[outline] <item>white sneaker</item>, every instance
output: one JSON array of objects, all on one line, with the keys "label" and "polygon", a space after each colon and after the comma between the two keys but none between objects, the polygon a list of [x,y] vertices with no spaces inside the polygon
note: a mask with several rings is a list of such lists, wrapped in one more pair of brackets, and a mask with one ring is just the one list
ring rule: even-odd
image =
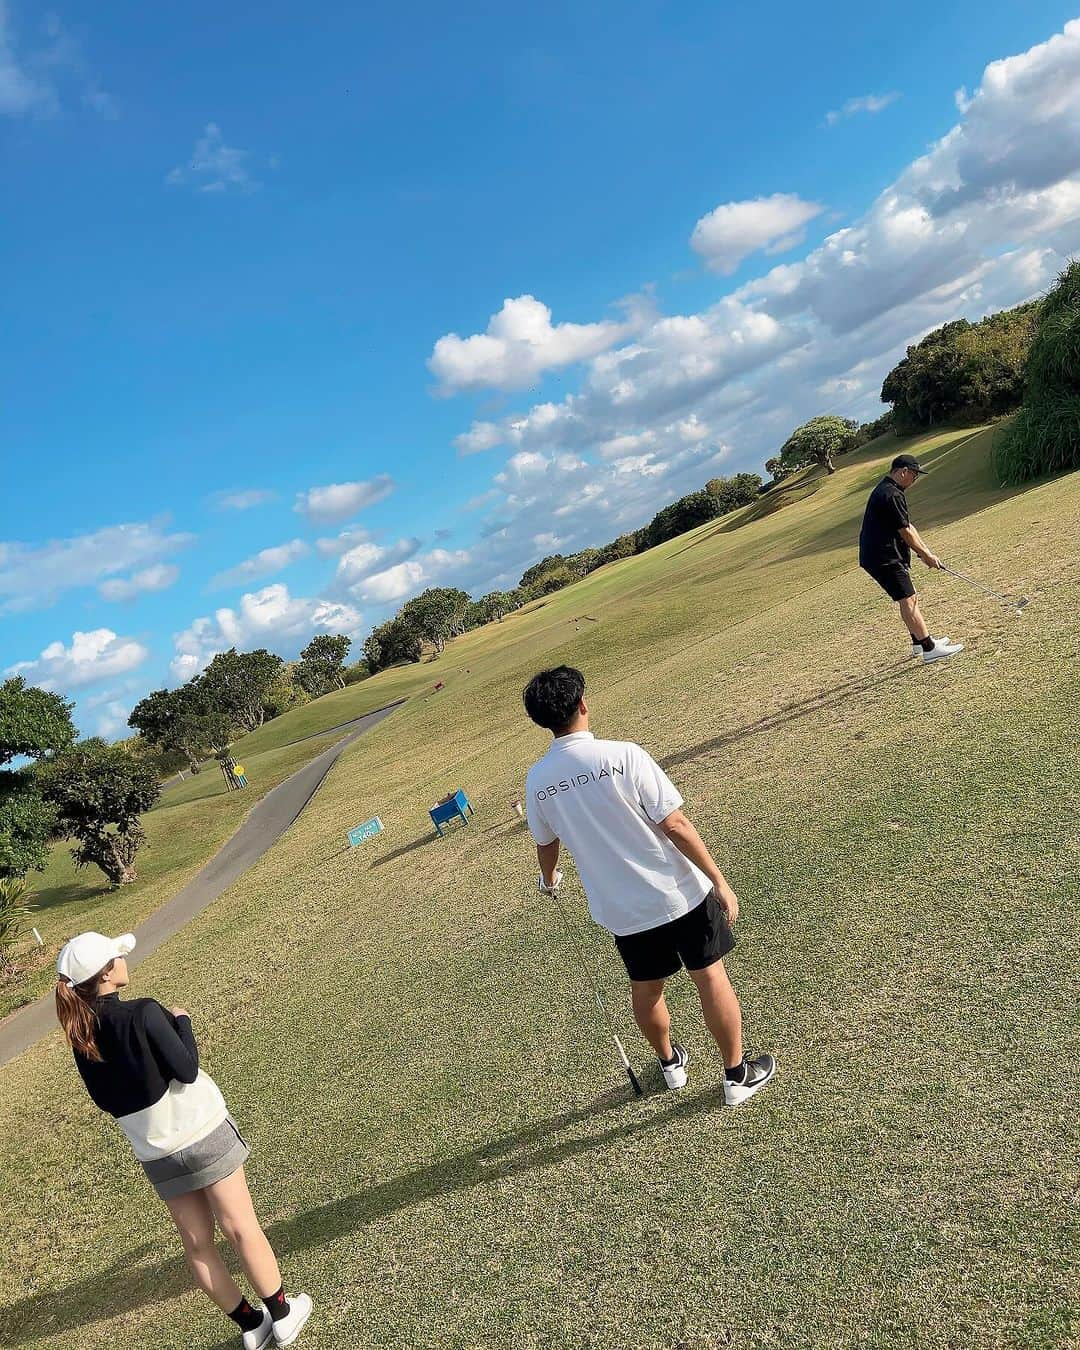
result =
[{"label": "white sneaker", "polygon": [[262,1320],[258,1327],[252,1330],[243,1332],[241,1339],[243,1350],[261,1350],[269,1344],[273,1338],[273,1323],[268,1310],[264,1307],[262,1311]]},{"label": "white sneaker", "polygon": [[289,1297],[290,1311],[287,1316],[273,1323],[273,1338],[277,1346],[290,1346],[297,1340],[312,1311],[312,1301],[308,1295],[302,1293]]},{"label": "white sneaker", "polygon": [[[921,658],[923,654],[923,649],[921,643],[912,640],[912,658]],[[951,643],[951,639],[947,636],[939,638],[932,639],[936,643],[943,643],[947,644]]]},{"label": "white sneaker", "polygon": [[923,651],[922,656],[923,662],[927,663],[955,655],[964,650],[964,644],[950,642],[948,639],[935,638],[933,648]]},{"label": "white sneaker", "polygon": [[775,1059],[767,1053],[751,1059],[743,1058],[744,1074],[741,1082],[730,1082],[725,1073],[724,1084],[724,1094],[727,1105],[734,1106],[744,1102],[754,1095],[770,1081],[776,1070]]},{"label": "white sneaker", "polygon": [[673,1090],[683,1089],[687,1084],[688,1080],[687,1066],[689,1059],[688,1052],[679,1044],[673,1041],[672,1046],[675,1058],[670,1063],[660,1060],[662,1071],[667,1088]]}]

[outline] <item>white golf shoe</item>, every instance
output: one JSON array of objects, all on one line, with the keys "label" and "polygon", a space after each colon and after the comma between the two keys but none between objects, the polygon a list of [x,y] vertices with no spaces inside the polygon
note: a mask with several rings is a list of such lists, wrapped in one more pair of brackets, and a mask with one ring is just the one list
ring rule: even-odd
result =
[{"label": "white golf shoe", "polygon": [[276,1346],[290,1346],[297,1340],[312,1312],[312,1301],[307,1294],[302,1293],[289,1297],[290,1311],[288,1315],[273,1323],[273,1336]]},{"label": "white golf shoe", "polygon": [[964,650],[964,644],[951,642],[947,639],[935,638],[933,647],[929,650],[923,650],[922,655],[923,663],[928,663],[958,654]]},{"label": "white golf shoe", "polygon": [[262,1350],[273,1340],[273,1324],[268,1310],[264,1307],[262,1311],[262,1320],[256,1328],[242,1333],[241,1341],[243,1350]]},{"label": "white golf shoe", "polygon": [[660,1063],[666,1085],[669,1090],[676,1090],[684,1088],[688,1081],[687,1067],[689,1059],[688,1052],[678,1042],[672,1041],[672,1047],[674,1054],[673,1061],[667,1062],[661,1059]]},{"label": "white golf shoe", "polygon": [[733,1107],[744,1102],[754,1095],[770,1081],[776,1070],[774,1057],[766,1053],[751,1059],[744,1057],[742,1064],[742,1078],[738,1081],[731,1081],[725,1072],[724,1085],[724,1093],[726,1104]]},{"label": "white golf shoe", "polygon": [[[913,658],[921,658],[923,654],[922,644],[913,640],[911,653]],[[932,639],[936,643],[951,644],[951,639],[947,636],[943,637]]]}]

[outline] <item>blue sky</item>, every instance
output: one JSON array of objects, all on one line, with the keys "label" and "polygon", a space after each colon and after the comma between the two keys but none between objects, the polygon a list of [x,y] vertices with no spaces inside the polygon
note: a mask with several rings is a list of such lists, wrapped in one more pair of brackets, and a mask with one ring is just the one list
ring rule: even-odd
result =
[{"label": "blue sky", "polygon": [[232,4],[56,6],[0,0],[0,239],[5,267],[0,334],[0,667],[76,697],[81,729],[116,736],[140,694],[194,673],[220,648],[266,645],[290,658],[315,630],[366,632],[423,585],[508,586],[542,553],[604,542],[715,473],[758,468],[798,420],[821,411],[876,416],[879,380],[908,342],[957,313],[974,317],[1039,292],[1080,240],[1080,28],[1073,5],[907,4],[903,21],[875,6],[685,4],[305,6]]}]

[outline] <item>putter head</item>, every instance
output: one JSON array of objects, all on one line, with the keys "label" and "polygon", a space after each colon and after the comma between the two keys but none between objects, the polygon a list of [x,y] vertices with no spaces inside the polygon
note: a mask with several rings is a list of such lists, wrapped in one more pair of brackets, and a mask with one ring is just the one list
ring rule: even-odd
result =
[{"label": "putter head", "polygon": [[1025,596],[1026,597],[1020,597],[1016,604],[1016,609],[1018,613],[1022,611],[1027,606],[1030,604],[1030,598]]}]

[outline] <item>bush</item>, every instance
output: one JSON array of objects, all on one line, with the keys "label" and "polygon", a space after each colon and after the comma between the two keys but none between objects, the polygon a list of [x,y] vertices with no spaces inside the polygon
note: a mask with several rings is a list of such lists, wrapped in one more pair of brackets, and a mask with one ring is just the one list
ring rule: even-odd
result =
[{"label": "bush", "polygon": [[25,936],[29,926],[29,909],[27,903],[29,889],[24,877],[0,877],[0,974],[6,977],[15,973],[14,952]]},{"label": "bush", "polygon": [[1057,473],[1080,467],[1080,260],[1071,262],[1042,303],[1039,322],[1024,372],[1026,387],[1024,403],[1013,424],[999,440],[993,457],[1001,483],[1013,486],[1044,474]]}]

